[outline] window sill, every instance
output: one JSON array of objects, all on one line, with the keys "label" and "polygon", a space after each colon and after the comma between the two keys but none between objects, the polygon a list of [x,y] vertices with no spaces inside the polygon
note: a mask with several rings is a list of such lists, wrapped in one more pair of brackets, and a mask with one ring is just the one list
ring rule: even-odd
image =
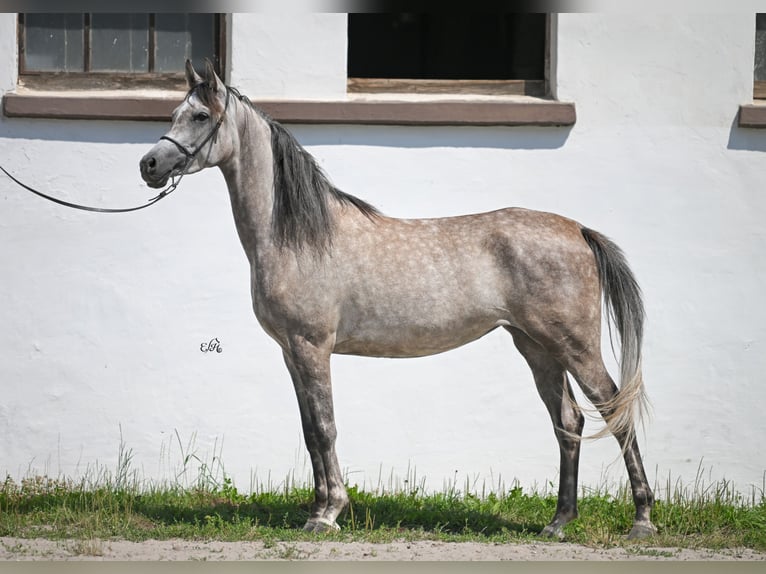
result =
[{"label": "window sill", "polygon": [[182,101],[185,93],[176,91],[138,90],[117,92],[97,90],[71,90],[56,92],[20,88],[15,92],[6,93],[3,97],[3,112],[6,117],[59,119],[127,120],[146,121],[169,120],[173,109]]},{"label": "window sill", "polygon": [[[575,105],[570,103],[530,97],[448,96],[413,97],[399,94],[355,94],[347,100],[254,100],[255,104],[276,120],[285,123],[310,124],[424,125],[494,126],[572,126],[576,120]],[[3,114],[8,117],[63,119],[127,120],[140,121],[169,121],[172,111],[182,100],[185,94],[180,92],[139,90],[131,92],[72,92],[58,93],[20,89],[16,92],[6,93],[3,98]]]},{"label": "window sill", "polygon": [[766,128],[766,101],[762,100],[757,100],[753,103],[740,106],[738,118],[738,126],[742,128]]}]

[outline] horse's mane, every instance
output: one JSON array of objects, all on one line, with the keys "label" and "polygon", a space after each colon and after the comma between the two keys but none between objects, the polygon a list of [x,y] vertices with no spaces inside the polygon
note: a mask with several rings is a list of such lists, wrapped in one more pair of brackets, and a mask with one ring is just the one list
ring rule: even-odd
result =
[{"label": "horse's mane", "polygon": [[354,207],[368,217],[373,218],[379,214],[378,210],[368,203],[335,187],[328,179],[313,157],[297,141],[292,134],[281,125],[264,114],[271,130],[271,143],[274,160],[274,204],[272,220],[273,233],[279,243],[286,246],[297,247],[308,245],[322,249],[331,245],[334,226],[333,215],[329,208],[329,203],[333,201]]},{"label": "horse's mane", "polygon": [[[230,97],[234,97],[247,106],[267,123],[270,129],[273,159],[274,201],[272,220],[272,233],[279,246],[301,248],[308,246],[323,251],[331,245],[335,223],[330,206],[332,201],[355,208],[369,218],[375,218],[380,212],[368,203],[335,187],[329,180],[314,158],[298,142],[291,133],[261,110],[235,88],[227,87]],[[210,89],[198,89],[198,95],[205,105],[220,109],[220,104]],[[196,89],[206,85],[201,83]]]}]

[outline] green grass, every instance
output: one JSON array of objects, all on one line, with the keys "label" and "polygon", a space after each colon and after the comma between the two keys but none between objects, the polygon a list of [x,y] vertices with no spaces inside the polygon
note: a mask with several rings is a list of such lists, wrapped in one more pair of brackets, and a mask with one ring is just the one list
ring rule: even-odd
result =
[{"label": "green grass", "polygon": [[[80,480],[31,475],[18,483],[9,477],[0,484],[0,536],[75,540],[85,554],[99,555],[101,540],[119,538],[135,541],[176,538],[225,541],[260,540],[268,546],[280,541],[314,540],[319,536],[327,540],[381,542],[404,540],[480,541],[490,543],[531,541],[555,513],[556,499],[552,482],[542,491],[496,481],[491,487],[467,481],[459,488],[456,477],[439,492],[428,492],[414,470],[408,469],[405,480],[380,480],[372,489],[349,485],[350,504],[338,520],[342,531],[320,535],[302,532],[314,494],[308,480],[298,480],[293,472],[280,485],[251,483],[249,493],[241,493],[225,473],[217,440],[211,458],[196,455],[195,434],[185,445],[176,432],[175,439],[181,454],[181,467],[171,482],[154,483],[141,480],[132,466],[133,452],[120,441],[116,471],[90,468]],[[664,552],[655,548],[749,548],[766,553],[766,488],[752,489],[748,497],[740,493],[727,481],[705,483],[701,465],[691,486],[668,478],[664,485],[655,483],[657,499],[652,518],[660,534],[640,543],[625,541],[635,511],[627,484],[582,490],[579,500],[580,517],[565,527],[566,541],[601,547],[626,545],[636,552]]]},{"label": "green grass", "polygon": [[[289,479],[280,487],[260,487],[245,495],[227,478],[213,482],[208,474],[191,486],[140,484],[128,470],[130,452],[123,452],[120,472],[99,474],[96,480],[75,480],[34,476],[17,483],[8,477],[0,487],[0,536],[76,539],[98,551],[97,541],[114,537],[137,541],[148,539],[261,540],[268,544],[278,541],[311,540],[318,536],[301,532],[313,495],[311,488]],[[520,542],[533,539],[552,516],[557,502],[554,494],[501,485],[489,492],[447,485],[442,492],[429,493],[412,481],[393,489],[376,488],[370,491],[349,486],[350,505],[339,521],[342,532],[320,535],[331,540],[382,542],[397,540],[436,539],[448,541]],[[565,528],[568,541],[593,546],[632,545],[655,547],[748,548],[766,552],[766,499],[762,490],[743,496],[727,482],[686,486],[668,481],[662,489],[666,496],[657,502],[652,517],[659,530],[659,535],[638,545],[625,541],[634,510],[627,486],[618,487],[615,491],[583,489],[579,504],[580,517]]]}]

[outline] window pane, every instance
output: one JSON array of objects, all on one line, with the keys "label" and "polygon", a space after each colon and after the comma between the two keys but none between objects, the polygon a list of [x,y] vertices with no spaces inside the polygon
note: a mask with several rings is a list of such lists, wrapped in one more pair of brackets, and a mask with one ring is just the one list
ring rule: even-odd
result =
[{"label": "window pane", "polygon": [[185,61],[190,58],[197,68],[202,68],[205,59],[212,61],[218,71],[221,66],[219,50],[221,27],[220,15],[211,13],[193,14],[115,14],[107,13],[85,14],[50,14],[33,13],[19,15],[19,22],[22,27],[19,37],[19,70],[21,74],[31,72],[43,82],[47,76],[38,72],[93,72],[101,74],[99,82],[103,80],[105,73],[113,73],[118,76],[137,74],[136,82],[149,81],[152,73],[183,75]]},{"label": "window pane", "polygon": [[91,20],[91,70],[98,71],[148,72],[148,14],[93,14]]},{"label": "window pane", "polygon": [[755,59],[754,76],[756,81],[766,81],[766,14],[756,14],[756,26]]},{"label": "window pane", "polygon": [[83,71],[83,16],[79,14],[26,14],[24,22],[25,45],[24,62],[24,71],[59,71],[74,72]]},{"label": "window pane", "polygon": [[156,67],[158,72],[183,72],[186,58],[191,58],[196,67],[202,67],[205,57],[216,62],[214,14],[156,14]]},{"label": "window pane", "polygon": [[186,14],[156,14],[156,68],[158,72],[170,72],[183,71],[186,58],[191,54],[191,37],[188,30]]},{"label": "window pane", "polygon": [[349,14],[348,73],[350,77],[377,78],[462,80],[508,80],[515,79],[544,80],[544,67],[546,14],[491,14],[481,13],[399,14]]},{"label": "window pane", "polygon": [[424,74],[421,42],[424,40],[425,15],[412,13],[378,14],[353,13],[348,16],[348,77],[391,78],[423,78]]}]

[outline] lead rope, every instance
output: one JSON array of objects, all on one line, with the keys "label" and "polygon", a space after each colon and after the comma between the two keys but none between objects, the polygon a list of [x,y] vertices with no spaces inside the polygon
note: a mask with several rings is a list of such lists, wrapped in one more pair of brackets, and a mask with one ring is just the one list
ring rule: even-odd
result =
[{"label": "lead rope", "polygon": [[106,208],[82,205],[70,202],[51,196],[36,189],[22,182],[12,175],[4,168],[0,165],[0,170],[9,178],[18,185],[34,194],[57,204],[71,208],[92,212],[105,213],[123,213],[135,211],[143,209],[153,205],[171,193],[176,189],[185,173],[186,166],[180,174],[171,177],[171,183],[156,196],[150,199],[144,204],[139,206],[127,208]]}]

